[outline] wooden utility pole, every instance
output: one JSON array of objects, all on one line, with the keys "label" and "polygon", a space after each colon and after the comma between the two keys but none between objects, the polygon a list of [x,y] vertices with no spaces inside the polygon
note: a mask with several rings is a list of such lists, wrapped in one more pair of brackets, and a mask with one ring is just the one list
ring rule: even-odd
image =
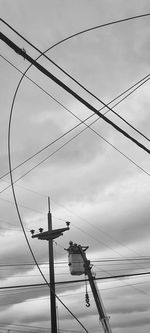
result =
[{"label": "wooden utility pole", "polygon": [[40,233],[36,234],[35,235],[35,230],[31,230],[32,238],[37,238],[41,240],[47,240],[48,242],[49,262],[49,267],[50,287],[50,304],[51,324],[51,333],[57,333],[57,322],[56,307],[56,303],[55,284],[55,279],[54,264],[53,245],[53,239],[57,238],[62,235],[63,235],[63,232],[69,230],[69,228],[70,222],[66,222],[67,227],[58,229],[53,229],[52,226],[52,215],[50,211],[50,199],[48,196],[48,231],[43,231],[43,228],[39,228]]},{"label": "wooden utility pole", "polygon": [[[50,302],[51,320],[51,333],[57,333],[57,321],[56,310],[56,306],[55,287],[55,280],[54,269],[54,265],[53,246],[53,238],[50,238],[48,243],[49,251],[49,268],[50,284],[51,288],[50,289]],[[48,231],[50,235],[52,232],[52,216],[50,210],[50,198],[48,198]]]}]

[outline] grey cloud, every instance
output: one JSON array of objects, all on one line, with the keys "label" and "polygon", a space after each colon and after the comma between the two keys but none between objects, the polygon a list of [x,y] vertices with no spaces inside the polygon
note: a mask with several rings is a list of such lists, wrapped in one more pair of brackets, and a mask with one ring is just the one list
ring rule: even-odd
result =
[{"label": "grey cloud", "polygon": [[129,319],[128,321],[122,322],[118,322],[116,326],[115,324],[115,327],[121,327],[119,328],[127,327],[125,328],[130,327],[141,327],[146,326],[150,324],[149,314],[146,315],[148,316],[144,316],[141,318]]},{"label": "grey cloud", "polygon": [[[19,204],[35,209],[35,212],[20,206],[21,216],[25,227],[38,229],[41,225],[47,228],[47,196],[49,195],[66,207],[70,208],[70,212],[59,208],[54,204],[55,215],[63,219],[71,220],[72,224],[71,230],[58,241],[62,247],[67,247],[69,239],[90,247],[87,256],[122,257],[146,253],[149,242],[149,190],[145,180],[147,176],[141,173],[138,169],[89,131],[89,129],[44,164],[22,180],[20,184],[45,195],[43,198],[16,186],[16,193]],[[97,30],[71,40],[59,46],[47,54],[95,94],[107,102],[142,76],[148,71],[149,32],[148,27],[149,18],[139,20]],[[57,4],[46,2],[44,6],[34,1],[29,5],[14,0],[13,7],[7,0],[0,3],[2,14],[19,31],[43,50],[57,41],[79,30],[115,19],[148,11],[149,1],[143,1],[137,4],[137,1],[128,2],[122,1],[96,1],[94,6],[89,0],[79,4],[73,2]],[[25,79],[19,90],[14,109],[12,128],[12,162],[14,166],[78,122],[74,118],[42,93]],[[144,327],[149,328],[149,305],[144,296],[137,298],[138,290],[122,291],[117,289],[106,293],[101,292],[116,333],[119,327],[121,332],[132,329],[132,333],[139,327],[145,333]],[[27,262],[32,260],[23,236],[18,230],[20,226],[14,205],[0,200],[1,221],[0,225],[1,241],[0,263]],[[49,309],[42,304],[36,313],[30,311],[30,306],[34,311],[34,305],[38,306],[38,298],[49,294],[45,288],[31,291],[1,294],[1,319],[18,320],[18,310],[20,310],[20,322],[46,322],[49,317]],[[2,81],[1,86],[1,149],[1,174],[8,169],[7,152],[7,131],[10,106],[19,77],[18,73],[1,60]],[[116,110],[146,134],[149,130],[149,98],[147,85]],[[148,170],[148,159],[145,154],[101,121],[94,127],[118,148]],[[69,96],[33,68],[28,74],[81,118],[91,113],[80,106]],[[73,300],[61,297],[94,332],[98,332],[95,324],[98,317],[95,308],[91,306],[88,313],[84,305],[79,303],[78,291],[80,286],[71,285],[57,288],[58,293],[67,291],[76,294]],[[24,278],[21,270],[17,268],[1,271],[1,284],[18,282],[20,273],[20,283],[30,281],[41,281],[40,277],[26,277],[35,273],[32,266],[24,270]],[[101,107],[100,103],[82,90],[42,58],[41,63],[96,107]],[[31,241],[31,245],[38,260],[48,260],[47,244]],[[27,62],[3,45],[3,54],[23,70],[27,67]],[[14,173],[14,179],[20,176],[36,163],[60,145],[58,144]],[[60,308],[60,319],[66,319],[69,326],[69,315]],[[67,255],[59,248],[56,252],[58,257],[66,260]],[[2,194],[3,199],[12,200],[11,190]],[[24,43],[21,47],[25,47],[32,56],[36,56],[35,51]],[[126,265],[126,271],[131,272],[137,268]],[[7,230],[11,224],[16,228],[14,233]],[[106,267],[101,265],[99,275],[103,274]],[[107,269],[109,273],[113,272],[114,267],[110,265]],[[33,9],[36,3],[36,17],[33,18]],[[109,113],[108,117],[120,122]],[[26,302],[31,298],[35,299],[33,303]],[[58,226],[58,220],[54,220],[54,226]],[[17,37],[13,36],[16,42],[20,43]],[[126,295],[131,295],[132,299],[127,299]],[[56,278],[64,279],[63,274]],[[86,2],[86,15],[82,15],[85,11]],[[72,278],[68,274],[66,279]],[[3,221],[9,221],[9,225]]]}]

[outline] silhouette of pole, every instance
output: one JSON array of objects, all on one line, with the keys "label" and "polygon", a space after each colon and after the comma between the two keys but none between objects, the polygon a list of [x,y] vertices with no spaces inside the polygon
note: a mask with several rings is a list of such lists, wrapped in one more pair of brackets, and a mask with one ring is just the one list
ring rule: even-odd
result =
[{"label": "silhouette of pole", "polygon": [[[50,286],[51,286],[50,291],[50,304],[51,322],[51,333],[57,333],[57,323],[56,306],[55,287],[55,281],[54,268],[54,264],[53,245],[53,240],[51,237],[48,242],[49,252],[49,268]],[[52,233],[52,216],[50,210],[50,199],[48,196],[48,232],[51,233]]]},{"label": "silhouette of pole", "polygon": [[64,232],[69,230],[70,228],[69,229],[70,222],[66,220],[66,227],[64,228],[53,229],[52,226],[52,216],[50,210],[50,199],[48,196],[48,231],[43,231],[43,228],[39,228],[39,233],[35,234],[35,230],[30,230],[31,234],[32,234],[32,238],[37,238],[40,240],[44,240],[48,241],[49,262],[49,266],[50,294],[50,304],[51,324],[51,333],[57,333],[57,322],[56,307],[56,303],[55,284],[55,279],[54,264],[53,245],[53,239],[57,238],[63,235]]}]

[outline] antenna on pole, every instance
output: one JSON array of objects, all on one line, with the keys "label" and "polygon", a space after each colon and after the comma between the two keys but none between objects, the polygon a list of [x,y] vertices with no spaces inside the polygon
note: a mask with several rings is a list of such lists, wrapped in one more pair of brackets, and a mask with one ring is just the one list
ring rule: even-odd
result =
[{"label": "antenna on pole", "polygon": [[48,211],[50,214],[50,197],[48,197]]}]

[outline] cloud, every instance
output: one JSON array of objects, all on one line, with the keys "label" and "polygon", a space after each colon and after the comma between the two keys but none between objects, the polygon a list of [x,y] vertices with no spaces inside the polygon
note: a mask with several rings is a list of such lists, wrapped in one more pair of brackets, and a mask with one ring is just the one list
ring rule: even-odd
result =
[{"label": "cloud", "polygon": [[[28,230],[42,227],[47,231],[47,197],[50,196],[53,221],[53,227],[63,227],[66,220],[71,221],[71,228],[64,236],[56,240],[58,245],[54,247],[56,261],[67,260],[67,253],[63,250],[71,240],[83,245],[90,245],[87,254],[88,259],[117,258],[147,256],[149,249],[149,189],[148,176],[133,163],[135,162],[149,172],[149,157],[139,148],[116,132],[109,126],[100,120],[92,127],[102,136],[122,152],[134,161],[132,163],[88,129],[65,146],[44,163],[21,180],[15,187],[16,195],[22,220],[36,258],[40,263],[48,260],[47,242],[32,240]],[[65,42],[46,54],[55,61],[106,103],[148,73],[149,33],[148,18],[142,19],[93,31]],[[42,50],[70,34],[95,25],[148,11],[149,2],[145,0],[141,2],[107,1],[95,1],[95,6],[89,0],[81,3],[67,1],[54,3],[46,1],[44,7],[41,2],[34,1],[28,6],[22,2],[13,1],[13,7],[8,0],[1,2],[0,6],[3,18]],[[77,124],[78,120],[24,78],[17,95],[12,122],[12,135],[11,139],[12,163],[15,166],[47,144]],[[130,280],[112,281],[98,284],[107,312],[111,317],[111,323],[114,333],[120,332],[145,333],[149,327],[149,316],[148,289],[146,284],[133,287],[126,285],[138,282],[136,278]],[[49,326],[49,291],[46,287],[33,289],[19,290],[1,292],[1,309],[0,322],[40,324]],[[12,195],[11,188],[1,194],[0,207],[0,239],[1,243],[0,260],[1,265],[33,262],[31,255],[21,230]],[[1,174],[8,170],[7,141],[8,120],[12,100],[20,75],[1,59],[1,111],[0,155]],[[94,303],[90,294],[91,307],[87,310],[84,301],[84,284],[57,285],[57,292],[68,306],[90,331],[99,332],[98,314]],[[147,136],[149,129],[149,87],[147,83],[116,108],[119,113]],[[79,117],[83,119],[92,113],[32,67],[28,75]],[[23,266],[2,266],[0,272],[1,286],[43,282],[35,266]],[[148,263],[137,264],[133,263],[124,265],[95,263],[93,269],[98,276],[111,275],[121,272],[131,272],[148,269]],[[98,109],[102,104],[84,91],[42,57],[39,62]],[[84,124],[14,173],[14,180],[57,149],[81,129]],[[60,329],[80,329],[77,324],[59,303]],[[22,70],[29,66],[27,62],[3,44],[1,53]],[[30,54],[34,59],[38,53],[24,42],[2,24],[2,31]],[[56,265],[56,281],[73,279],[65,262],[65,266]],[[107,116],[147,146],[147,142],[125,125],[115,116],[109,112]],[[44,274],[48,277],[47,266],[40,264]],[[1,182],[2,189],[8,183]],[[36,15],[32,16],[36,5]],[[144,277],[139,282],[145,282]],[[110,287],[115,289],[103,290]]]}]

